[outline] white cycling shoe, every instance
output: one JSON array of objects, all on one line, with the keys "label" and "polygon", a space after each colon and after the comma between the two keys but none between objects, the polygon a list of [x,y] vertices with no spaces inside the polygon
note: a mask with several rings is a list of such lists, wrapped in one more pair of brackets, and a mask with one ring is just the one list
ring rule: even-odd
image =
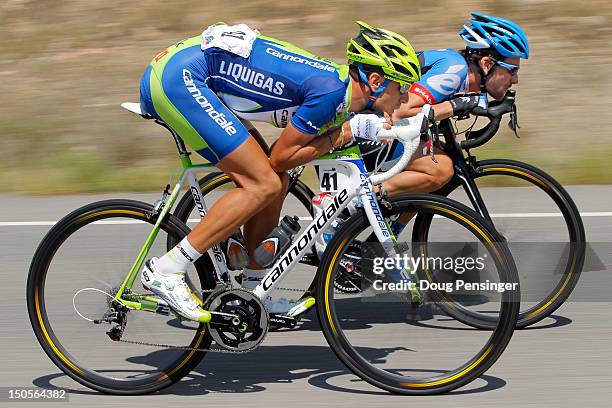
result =
[{"label": "white cycling shoe", "polygon": [[153,292],[165,302],[177,313],[183,317],[195,321],[204,321],[209,317],[209,313],[199,307],[194,297],[192,292],[185,281],[185,272],[180,272],[170,275],[161,274],[157,269],[155,265],[156,258],[154,257],[144,263],[141,273],[141,281],[144,288]]}]

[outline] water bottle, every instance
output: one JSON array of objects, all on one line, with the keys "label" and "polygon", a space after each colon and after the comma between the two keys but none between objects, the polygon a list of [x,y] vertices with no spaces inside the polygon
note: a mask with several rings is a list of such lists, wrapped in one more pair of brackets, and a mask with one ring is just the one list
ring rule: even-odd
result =
[{"label": "water bottle", "polygon": [[[336,232],[342,225],[344,221],[339,218],[337,218],[331,222],[330,226],[324,229],[323,232],[315,242],[315,249],[320,259],[327,245],[331,240]],[[314,217],[316,220],[333,201],[333,196],[327,193],[319,193],[312,200],[312,204],[314,211]]]},{"label": "water bottle", "polygon": [[292,217],[287,215],[283,218],[278,226],[274,228],[267,238],[258,245],[254,252],[254,260],[263,267],[268,267],[274,263],[279,255],[283,253],[288,248],[291,243],[293,236],[300,230],[299,219],[298,217]]},{"label": "water bottle", "polygon": [[240,229],[239,229],[226,239],[221,247],[225,250],[227,261],[227,265],[230,270],[241,270],[248,264],[248,256],[244,242],[244,238]]}]

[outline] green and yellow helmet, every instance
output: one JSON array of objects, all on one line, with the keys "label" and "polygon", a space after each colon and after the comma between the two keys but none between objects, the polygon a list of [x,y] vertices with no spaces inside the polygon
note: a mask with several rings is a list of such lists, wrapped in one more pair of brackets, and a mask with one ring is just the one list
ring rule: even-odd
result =
[{"label": "green and yellow helmet", "polygon": [[356,21],[360,28],[359,34],[347,43],[347,59],[357,64],[380,67],[385,78],[403,85],[412,83],[420,79],[421,73],[418,59],[413,47],[405,37],[392,31],[374,27],[362,21]]}]

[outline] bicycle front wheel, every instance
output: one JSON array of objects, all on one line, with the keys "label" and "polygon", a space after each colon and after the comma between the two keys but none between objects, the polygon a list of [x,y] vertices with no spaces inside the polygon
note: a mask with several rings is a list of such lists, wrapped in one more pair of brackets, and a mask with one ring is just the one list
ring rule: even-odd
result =
[{"label": "bicycle front wheel", "polygon": [[[209,347],[211,341],[205,329],[206,325],[178,320],[171,314],[146,313],[142,310],[130,310],[125,313],[126,324],[122,339],[165,345],[155,347],[112,340],[106,333],[113,326],[109,324],[96,324],[91,320],[100,320],[112,305],[111,298],[122,283],[147,235],[157,220],[150,205],[132,200],[108,200],[87,205],[67,215],[50,230],[39,246],[32,261],[27,282],[27,302],[30,321],[37,339],[48,356],[64,373],[85,386],[106,393],[129,395],[150,393],[168,386],[182,378],[201,361],[206,352],[194,350]],[[161,224],[161,230],[150,251],[152,256],[165,253],[166,238],[182,239],[190,230],[175,217],[169,216]],[[195,291],[208,289],[215,284],[210,260],[206,254],[188,272]],[[131,297],[147,296],[138,278],[130,290]],[[166,345],[181,346],[185,348],[173,348]]]},{"label": "bicycle front wheel", "polygon": [[[513,333],[519,310],[519,289],[517,273],[513,260],[502,238],[471,209],[445,198],[417,194],[396,197],[390,200],[390,209],[383,209],[383,217],[388,219],[408,211],[444,219],[449,243],[438,248],[447,252],[443,259],[456,257],[456,246],[449,241],[475,246],[491,281],[512,289],[500,292],[484,290],[479,294],[487,297],[487,306],[499,315],[494,331],[483,331],[466,328],[437,309],[427,317],[409,289],[394,287],[383,280],[378,281],[377,267],[396,268],[385,263],[390,253],[379,244],[367,242],[373,231],[363,211],[352,216],[336,234],[326,250],[319,271],[320,275],[317,287],[318,316],[326,339],[340,360],[358,376],[371,384],[394,393],[419,395],[443,393],[465,385],[482,375],[499,357],[506,347]],[[351,265],[351,269],[366,280],[358,293],[348,294],[335,292],[333,283],[337,273],[357,257],[355,247],[362,247],[359,261]],[[455,263],[456,271],[448,270],[453,277],[446,283],[459,285],[460,278],[459,263]],[[438,294],[446,288],[423,288],[413,275],[414,283],[424,295],[429,289]],[[395,247],[395,256],[404,259],[399,242]],[[410,249],[405,249],[404,256],[411,253]]]}]

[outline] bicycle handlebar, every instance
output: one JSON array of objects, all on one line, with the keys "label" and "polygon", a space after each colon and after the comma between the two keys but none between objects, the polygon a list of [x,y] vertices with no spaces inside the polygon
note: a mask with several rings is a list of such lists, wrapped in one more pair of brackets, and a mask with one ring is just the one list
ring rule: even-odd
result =
[{"label": "bicycle handlebar", "polygon": [[492,102],[488,108],[477,107],[473,109],[471,113],[480,116],[488,117],[490,119],[490,123],[481,129],[474,131],[469,134],[468,139],[461,142],[460,145],[462,149],[468,149],[478,147],[488,142],[497,132],[501,122],[502,116],[513,111],[515,108],[515,102],[516,92],[513,90],[509,90],[502,101],[498,102]]},{"label": "bicycle handlebar", "polygon": [[404,170],[410,161],[417,149],[421,141],[421,135],[430,133],[429,124],[434,122],[434,111],[429,104],[423,106],[422,111],[414,117],[395,121],[391,129],[378,131],[378,139],[392,139],[397,140],[403,145],[404,149],[403,153],[399,160],[388,171],[371,176],[370,180],[373,185],[377,185],[389,179]]}]

